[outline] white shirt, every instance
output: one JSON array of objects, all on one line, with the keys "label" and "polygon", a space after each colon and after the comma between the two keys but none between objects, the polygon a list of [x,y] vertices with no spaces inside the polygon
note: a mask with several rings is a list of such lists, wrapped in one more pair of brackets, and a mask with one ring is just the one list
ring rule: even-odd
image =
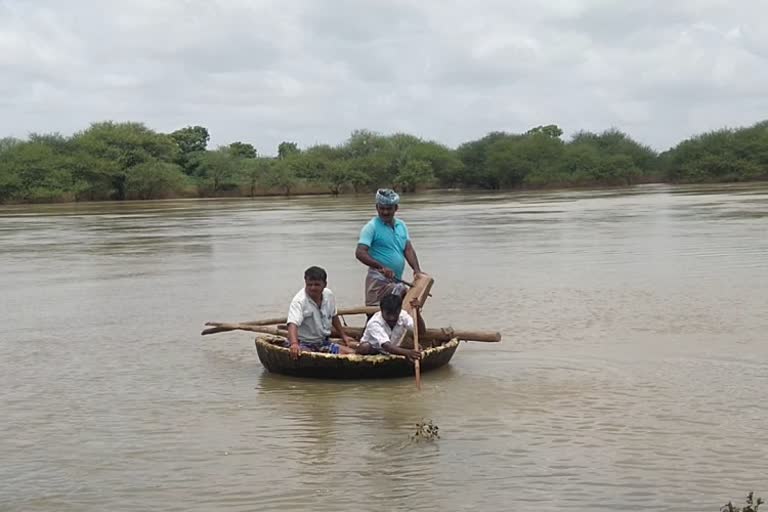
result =
[{"label": "white shirt", "polygon": [[328,288],[324,289],[322,295],[322,303],[319,308],[315,302],[307,295],[303,287],[294,297],[289,307],[287,318],[287,323],[294,323],[298,328],[298,337],[300,342],[309,343],[321,343],[331,335],[332,319],[337,313],[334,293]]},{"label": "white shirt", "polygon": [[414,325],[413,319],[405,310],[401,310],[398,320],[393,329],[389,325],[384,319],[380,311],[374,314],[367,324],[364,332],[361,338],[361,342],[368,342],[375,348],[381,350],[383,343],[391,343],[397,347],[407,331],[413,331]]}]

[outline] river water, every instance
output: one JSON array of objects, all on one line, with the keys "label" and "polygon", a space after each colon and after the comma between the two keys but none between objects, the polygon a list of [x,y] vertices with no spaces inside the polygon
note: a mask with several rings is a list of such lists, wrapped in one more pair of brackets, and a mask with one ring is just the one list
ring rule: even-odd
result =
[{"label": "river water", "polygon": [[[730,499],[741,501],[749,490],[768,492],[768,186],[674,187],[655,185],[618,190],[485,194],[460,193],[405,195],[399,216],[407,222],[424,269],[436,279],[424,313],[428,326],[501,331],[502,344],[462,343],[449,367],[423,375],[423,391],[416,392],[413,380],[333,382],[292,379],[266,373],[257,358],[250,333],[238,332],[199,336],[206,320],[237,321],[283,315],[309,264],[325,266],[340,307],[362,305],[364,270],[352,257],[359,229],[374,213],[371,197],[314,197],[1,207],[0,219],[0,511],[501,510],[714,510]],[[440,428],[439,441],[411,442],[417,421],[431,420]]]}]

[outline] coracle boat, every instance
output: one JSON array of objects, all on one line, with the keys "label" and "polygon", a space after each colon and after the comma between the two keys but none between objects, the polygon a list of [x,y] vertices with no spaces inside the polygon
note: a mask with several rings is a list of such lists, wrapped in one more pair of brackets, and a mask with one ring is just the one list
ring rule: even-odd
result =
[{"label": "coracle boat", "polygon": [[[255,339],[256,350],[261,363],[269,372],[298,377],[329,379],[377,379],[414,376],[414,365],[403,356],[389,355],[339,355],[311,352],[303,352],[300,358],[294,360],[290,355],[289,349],[283,347],[286,338],[281,336],[263,335]],[[421,372],[437,369],[449,363],[461,342],[457,337],[443,344],[422,350],[420,365]]]},{"label": "coracle boat", "polygon": [[[259,333],[255,340],[256,351],[263,366],[269,372],[298,377],[329,379],[375,379],[413,376],[416,371],[418,384],[419,373],[436,369],[449,364],[461,341],[499,342],[501,337],[499,332],[469,331],[455,331],[451,328],[427,329],[418,336],[422,357],[417,366],[402,356],[386,354],[372,355],[337,355],[304,351],[296,360],[291,357],[289,349],[284,347],[287,336],[286,317],[236,323],[206,322],[208,327],[202,331],[202,335],[239,330]],[[423,305],[428,296],[434,279],[421,273],[413,284],[407,283],[411,287],[403,301],[403,308],[413,316],[414,312],[410,305],[410,298],[418,298]],[[338,315],[372,315],[379,309],[375,307],[358,307],[339,311]],[[363,327],[344,326],[346,335],[359,340],[362,335]],[[414,336],[407,334],[400,346],[413,347]]]}]

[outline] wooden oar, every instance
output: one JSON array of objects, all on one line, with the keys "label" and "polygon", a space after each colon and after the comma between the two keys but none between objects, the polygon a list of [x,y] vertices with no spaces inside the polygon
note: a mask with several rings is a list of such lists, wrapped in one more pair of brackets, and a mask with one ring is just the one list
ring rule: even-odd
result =
[{"label": "wooden oar", "polygon": [[[414,310],[414,328],[413,332],[414,344],[414,350],[420,353],[419,336],[419,329],[418,325],[419,319],[419,309],[417,306]],[[420,360],[417,358],[414,362],[416,385],[418,390],[422,389],[421,388],[420,369]]]},{"label": "wooden oar", "polygon": [[[425,341],[447,342],[454,337],[464,341],[485,342],[489,342],[493,343],[501,341],[501,336],[499,332],[477,331],[468,331],[456,330],[449,328],[432,329],[428,328],[425,332],[420,333],[420,338]],[[283,324],[279,324],[275,326],[261,326],[242,323],[233,323],[209,322],[205,325],[212,325],[213,327],[203,330],[201,334],[205,335],[238,330],[270,333],[279,329],[284,332],[287,327]],[[358,327],[348,326],[343,328],[347,335],[358,338],[362,335],[364,328]]]},{"label": "wooden oar", "polygon": [[[374,314],[380,310],[375,306],[363,306],[354,308],[338,309],[337,314],[340,316],[347,315],[366,314]],[[269,319],[240,322],[236,325],[264,326],[287,323],[287,317],[268,318]],[[230,324],[219,322],[206,322],[205,325],[211,327],[203,331],[203,335],[230,331],[236,329],[231,329],[225,326]]]},{"label": "wooden oar", "polygon": [[430,294],[431,289],[434,283],[434,279],[430,276],[422,273],[417,275],[414,280],[413,285],[408,291],[402,301],[402,309],[413,317],[413,307],[411,303],[414,299],[418,299],[419,305],[423,308]]},{"label": "wooden oar", "polygon": [[[398,283],[403,284],[409,287],[409,288],[413,288],[415,286],[414,283],[409,282],[401,279],[395,278],[393,278],[394,281]],[[430,293],[426,294],[430,297],[432,297],[432,294]]]},{"label": "wooden oar", "polygon": [[[368,314],[374,314],[380,310],[377,306],[363,306],[357,307],[336,310],[339,316],[347,315]],[[250,325],[273,325],[287,322],[287,317],[276,317],[267,319],[243,322],[242,323]],[[213,325],[213,323],[209,323],[205,325]]]}]

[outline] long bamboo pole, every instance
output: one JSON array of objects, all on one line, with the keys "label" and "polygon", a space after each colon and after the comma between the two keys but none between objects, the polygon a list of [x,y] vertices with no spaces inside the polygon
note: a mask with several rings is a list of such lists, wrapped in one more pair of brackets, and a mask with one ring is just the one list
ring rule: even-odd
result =
[{"label": "long bamboo pole", "polygon": [[[414,322],[413,334],[414,342],[414,350],[420,353],[419,334],[419,329],[418,325],[419,319],[419,308],[417,307],[413,309],[414,317],[413,316]],[[416,386],[419,391],[421,388],[420,365],[420,360],[416,359],[414,362]]]},{"label": "long bamboo pole", "polygon": [[[446,342],[453,338],[457,338],[464,341],[485,342],[493,343],[501,341],[501,336],[499,332],[455,330],[449,327],[437,329],[433,328],[425,330],[420,336],[421,341],[431,341]],[[252,325],[244,323],[231,323],[209,322],[213,327],[202,331],[202,335],[212,334],[237,330],[270,334],[283,335],[287,335],[287,330],[286,326],[282,324],[267,326]],[[358,327],[346,326],[344,330],[346,334],[359,339],[365,328]]]},{"label": "long bamboo pole", "polygon": [[[337,310],[337,314],[341,316],[347,315],[370,314],[374,314],[379,311],[379,307],[375,306],[363,306],[361,307],[357,307]],[[287,317],[274,317],[276,318],[271,318],[260,320],[241,322],[241,323],[249,325],[271,325],[283,323],[287,321]],[[205,325],[212,325],[215,323],[208,323]]]}]

